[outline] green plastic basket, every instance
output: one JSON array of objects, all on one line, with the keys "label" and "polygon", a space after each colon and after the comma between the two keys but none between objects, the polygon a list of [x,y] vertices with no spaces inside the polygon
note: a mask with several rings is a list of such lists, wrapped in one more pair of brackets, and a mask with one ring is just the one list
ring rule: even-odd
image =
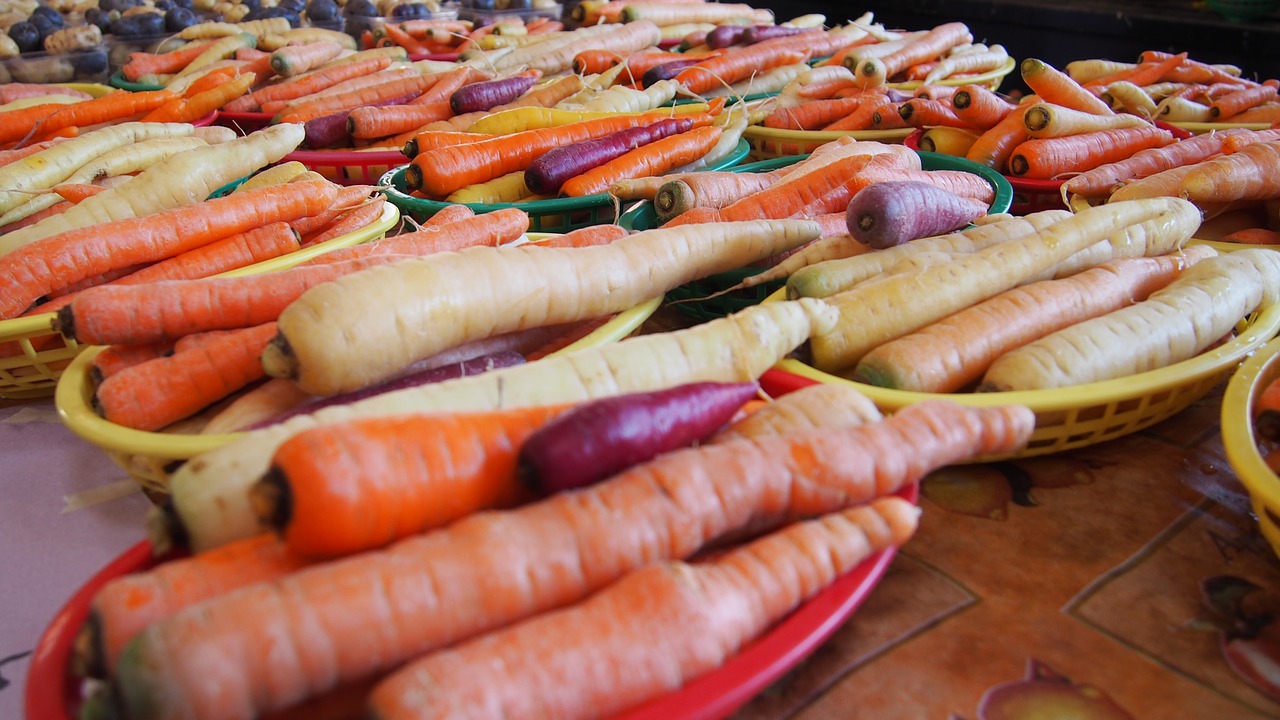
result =
[{"label": "green plastic basket", "polygon": [[156,91],[164,89],[165,86],[142,83],[131,82],[124,77],[122,71],[118,70],[108,78],[108,83],[111,87],[128,91],[133,92]]},{"label": "green plastic basket", "polygon": [[[520,208],[529,214],[531,232],[561,233],[589,226],[613,223],[617,216],[614,198],[606,192],[582,197],[561,198],[509,203],[465,203],[476,213],[485,213],[507,208]],[[452,203],[414,197],[408,193],[404,178],[407,165],[393,169],[382,177],[379,184],[390,201],[398,207],[402,213],[421,223]],[[709,170],[729,170],[746,157],[750,149],[746,141],[740,141],[733,152]]]},{"label": "green plastic basket", "polygon": [[[718,294],[736,285],[744,279],[764,271],[765,267],[749,266],[700,279],[673,289],[666,294],[664,301],[700,322],[720,318],[761,302],[786,283],[782,278],[751,287]],[[958,170],[978,174],[992,184],[996,193],[989,214],[1007,213],[1013,200],[1013,189],[1007,178],[987,167],[964,159],[942,154],[916,150],[921,159],[922,167],[927,170]],[[621,217],[619,224],[631,230],[647,230],[659,226],[656,210],[651,203],[646,201],[635,206]],[[807,158],[808,154],[772,158],[733,167],[732,172],[765,172],[788,166]]]}]

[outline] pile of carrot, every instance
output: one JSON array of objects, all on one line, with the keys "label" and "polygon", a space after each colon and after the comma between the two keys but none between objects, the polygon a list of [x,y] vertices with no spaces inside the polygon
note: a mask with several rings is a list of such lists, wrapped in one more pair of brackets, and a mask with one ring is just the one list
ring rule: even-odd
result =
[{"label": "pile of carrot", "polygon": [[[174,706],[196,713],[215,706],[221,718],[255,717],[320,703],[376,718],[461,702],[472,715],[479,709],[466,685],[450,680],[423,694],[441,662],[477,669],[522,646],[539,647],[536,657],[511,662],[510,700],[491,686],[482,693],[499,714],[522,715],[515,703],[543,692],[559,718],[622,711],[711,671],[792,610],[876,552],[900,546],[913,534],[918,510],[893,495],[937,467],[1025,445],[1035,420],[1025,407],[971,409],[947,402],[924,403],[883,420],[865,398],[845,388],[815,386],[732,412],[748,396],[733,388],[721,419],[697,431],[702,443],[676,442],[590,486],[541,499],[529,497],[514,474],[517,456],[558,418],[594,408],[591,400],[509,407],[485,413],[448,411],[349,420],[313,429],[346,439],[340,454],[369,458],[399,454],[392,425],[432,425],[437,431],[411,433],[431,462],[382,475],[413,485],[425,511],[457,516],[449,525],[404,533],[393,511],[364,525],[375,546],[334,557],[301,553],[291,544],[304,536],[259,534],[110,582],[94,599],[78,664],[103,679],[107,695],[89,701],[111,704],[127,717],[166,717]],[[249,636],[289,643],[296,658],[309,657],[283,633],[288,617],[340,618],[345,632],[325,632],[328,662],[283,663],[250,649]],[[626,666],[626,655],[643,645],[663,658],[665,683],[638,673],[570,673],[553,683],[522,680],[519,667]],[[323,488],[325,469],[307,461],[308,433],[300,433],[275,452],[271,481]],[[644,427],[650,444],[680,403],[653,405],[651,396],[616,390],[609,397]],[[744,602],[747,597],[762,602],[752,622],[714,631],[715,653],[695,652],[721,602]],[[609,458],[610,422],[572,423],[585,461]],[[683,564],[713,542],[765,532],[713,560]],[[687,375],[654,388],[700,403]],[[376,511],[377,486],[345,503],[358,514]],[[212,695],[197,678],[215,657],[223,681]],[[315,512],[304,503],[325,498],[319,490],[297,495],[289,514]],[[601,627],[586,644],[573,641],[568,625]],[[626,342],[664,347],[678,339],[653,336]],[[708,327],[679,332],[685,347]],[[370,637],[383,638],[376,653],[361,652]],[[645,636],[645,642],[625,640],[624,625]],[[244,701],[228,705],[226,690]],[[347,537],[331,527],[329,541]],[[376,581],[393,571],[398,582]],[[352,525],[351,539],[368,534]],[[772,576],[807,580],[776,583]]]},{"label": "pile of carrot", "polygon": [[475,25],[472,21],[458,20],[428,19],[410,20],[397,23],[387,22],[378,28],[362,32],[360,42],[361,48],[396,47],[402,48],[412,57],[435,55],[458,55],[472,49],[491,50],[504,47],[512,47],[526,43],[537,36],[564,31],[564,23],[544,16],[525,18],[517,16],[498,23]]}]

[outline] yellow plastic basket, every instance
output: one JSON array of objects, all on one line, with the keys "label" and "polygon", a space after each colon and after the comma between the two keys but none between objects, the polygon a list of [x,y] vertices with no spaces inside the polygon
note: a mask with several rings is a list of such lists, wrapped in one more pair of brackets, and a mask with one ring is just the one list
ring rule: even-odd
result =
[{"label": "yellow plastic basket", "polygon": [[[99,447],[146,490],[163,495],[166,491],[169,473],[176,463],[221,446],[241,437],[242,433],[204,434],[178,434],[135,430],[106,421],[95,412],[92,406],[93,385],[90,374],[93,358],[105,348],[92,345],[75,358],[63,374],[56,387],[55,404],[63,423],[80,437]],[[617,315],[584,337],[554,352],[552,356],[616,342],[637,331],[661,304],[662,298],[657,297]]]},{"label": "yellow plastic basket", "polygon": [[[0,348],[11,347],[6,343],[17,342],[21,354],[0,358],[0,399],[28,399],[52,395],[59,377],[71,359],[77,356],[84,347],[54,331],[52,324],[55,312],[0,321]],[[399,220],[399,211],[393,204],[386,203],[382,214],[377,221],[361,229],[293,253],[225,273],[230,276],[270,272],[290,267],[337,249],[383,237]]]},{"label": "yellow plastic basket", "polygon": [[1224,448],[1229,464],[1249,493],[1261,532],[1276,553],[1280,555],[1280,479],[1266,463],[1256,443],[1253,427],[1254,405],[1265,388],[1280,375],[1280,339],[1273,339],[1244,361],[1231,378],[1222,399],[1220,425]]},{"label": "yellow plastic basket", "polygon": [[[975,407],[1024,404],[1036,413],[1036,427],[1026,447],[1016,453],[978,458],[978,462],[1038,456],[1079,448],[1122,437],[1166,419],[1200,399],[1229,376],[1244,358],[1280,332],[1280,304],[1268,307],[1237,325],[1237,337],[1196,357],[1159,369],[1116,379],[1065,388],[1028,391],[941,394],[896,390],[858,383],[826,373],[794,359],[780,361],[778,368],[823,382],[851,385],[872,400],[886,414],[926,399],[946,399]],[[771,295],[766,301],[782,300],[785,288]]]}]

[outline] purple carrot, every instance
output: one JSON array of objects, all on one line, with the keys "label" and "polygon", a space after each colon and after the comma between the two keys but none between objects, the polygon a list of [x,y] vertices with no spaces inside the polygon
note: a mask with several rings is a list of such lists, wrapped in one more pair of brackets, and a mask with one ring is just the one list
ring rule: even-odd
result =
[{"label": "purple carrot", "polygon": [[459,115],[488,110],[496,106],[510,102],[521,96],[535,84],[536,78],[531,75],[519,75],[505,78],[468,84],[456,89],[450,97],[450,105],[455,115]]},{"label": "purple carrot", "polygon": [[660,81],[674,78],[683,69],[699,62],[697,58],[685,58],[661,63],[650,68],[643,73],[641,79],[642,87],[647,88]]},{"label": "purple carrot", "polygon": [[741,41],[745,46],[770,39],[795,35],[805,33],[812,33],[821,32],[821,28],[804,28],[773,25],[753,25],[745,28]]},{"label": "purple carrot", "polygon": [[719,49],[726,48],[741,41],[747,29],[747,26],[735,25],[720,25],[709,31],[706,36],[705,41],[707,46],[713,49]]},{"label": "purple carrot", "polygon": [[689,446],[719,430],[758,390],[757,383],[724,383],[703,382],[686,384],[652,392],[632,393],[590,401],[560,415],[531,435],[522,447],[517,466],[522,480],[535,492],[546,494],[590,485],[665,452]]},{"label": "purple carrot", "polygon": [[309,414],[330,405],[347,404],[388,392],[482,373],[490,370],[514,366],[524,363],[524,356],[512,351],[503,351],[414,372],[361,389],[337,395],[317,398],[298,405],[279,415],[254,424],[246,429],[253,430],[279,423],[300,414]]},{"label": "purple carrot", "polygon": [[886,181],[870,185],[855,194],[847,207],[846,220],[850,234],[856,240],[875,249],[889,248],[915,239],[953,231],[963,227],[984,214],[988,209],[985,204],[960,196],[931,184],[918,181]]},{"label": "purple carrot", "polygon": [[553,149],[538,157],[525,171],[525,183],[530,190],[540,195],[556,195],[565,181],[586,171],[604,164],[636,148],[668,136],[688,131],[693,127],[694,120],[685,116],[660,120],[650,124],[626,129],[597,139],[584,141]]}]

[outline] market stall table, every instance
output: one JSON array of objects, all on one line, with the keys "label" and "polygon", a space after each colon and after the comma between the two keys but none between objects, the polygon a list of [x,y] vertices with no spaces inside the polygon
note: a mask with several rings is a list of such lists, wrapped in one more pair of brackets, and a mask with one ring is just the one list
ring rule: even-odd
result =
[{"label": "market stall table", "polygon": [[[948,469],[926,480],[921,489],[922,526],[863,606],[818,651],[733,716],[742,720],[953,717],[974,720],[1029,717],[1030,710],[1081,710],[1080,718],[1280,718],[1280,680],[1262,664],[1277,659],[1275,615],[1280,608],[1280,564],[1249,515],[1248,499],[1226,462],[1218,432],[1219,391],[1168,421],[1118,441],[1044,458]],[[36,642],[59,606],[95,571],[142,538],[147,502],[97,449],[61,428],[50,399],[0,406],[0,441],[8,493],[1,520],[5,611],[0,630],[0,717],[20,718],[26,674]],[[66,503],[111,498],[116,490],[126,494],[74,511]],[[1257,639],[1226,635],[1225,628],[1252,633]],[[682,322],[660,313],[653,323]]]}]

